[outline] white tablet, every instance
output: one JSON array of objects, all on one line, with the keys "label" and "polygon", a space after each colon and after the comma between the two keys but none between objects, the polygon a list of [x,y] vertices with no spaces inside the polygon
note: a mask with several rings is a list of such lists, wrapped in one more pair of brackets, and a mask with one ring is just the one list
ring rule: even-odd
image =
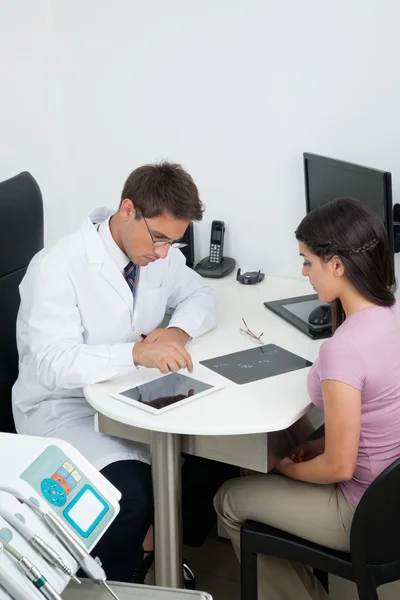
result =
[{"label": "white tablet", "polygon": [[124,389],[115,393],[110,394],[111,396],[154,414],[160,414],[189,402],[217,390],[224,386],[207,383],[179,373],[170,373],[152,380],[144,382],[132,388]]}]

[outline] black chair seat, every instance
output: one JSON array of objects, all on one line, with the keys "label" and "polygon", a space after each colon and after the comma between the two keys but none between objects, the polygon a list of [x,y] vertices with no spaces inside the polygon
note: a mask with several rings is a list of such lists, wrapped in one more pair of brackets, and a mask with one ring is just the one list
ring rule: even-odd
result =
[{"label": "black chair seat", "polygon": [[242,527],[242,536],[245,536],[245,544],[250,543],[253,552],[283,558],[304,564],[321,571],[328,572],[341,577],[354,581],[354,572],[350,553],[336,551],[314,543],[272,527],[253,521],[246,521]]}]

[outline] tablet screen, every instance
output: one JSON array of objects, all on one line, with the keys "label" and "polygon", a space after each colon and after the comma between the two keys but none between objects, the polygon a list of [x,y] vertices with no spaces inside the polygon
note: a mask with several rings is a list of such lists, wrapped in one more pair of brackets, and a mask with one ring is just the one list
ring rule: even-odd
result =
[{"label": "tablet screen", "polygon": [[155,409],[161,409],[179,402],[184,399],[206,391],[213,389],[213,386],[178,373],[172,373],[165,376],[145,383],[136,387],[120,392],[120,395],[143,404],[145,404]]}]

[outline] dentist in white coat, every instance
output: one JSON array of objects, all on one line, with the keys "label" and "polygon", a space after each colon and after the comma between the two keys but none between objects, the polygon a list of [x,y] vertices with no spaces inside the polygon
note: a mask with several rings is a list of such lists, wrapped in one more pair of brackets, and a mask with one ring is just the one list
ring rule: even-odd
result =
[{"label": "dentist in white coat", "polygon": [[[216,325],[216,307],[213,291],[200,276],[186,266],[184,257],[179,249],[180,241],[190,221],[201,220],[203,211],[197,188],[189,174],[178,165],[163,163],[139,167],[127,178],[118,211],[97,208],[82,224],[80,229],[34,257],[20,286],[21,302],[17,323],[17,336],[19,355],[19,376],[13,388],[13,410],[17,431],[26,434],[56,437],[68,441],[80,451],[119,488],[123,496],[119,518],[104,537],[106,543],[97,549],[110,579],[130,581],[141,550],[141,545],[152,519],[152,498],[148,447],[100,434],[94,430],[94,411],[84,398],[83,387],[121,375],[139,367],[156,367],[164,373],[192,367],[191,357],[185,348],[186,342],[207,332]],[[167,308],[175,309],[168,329],[158,329]],[[146,340],[138,339],[137,332],[147,334]],[[129,560],[125,559],[128,547],[132,549]]]}]

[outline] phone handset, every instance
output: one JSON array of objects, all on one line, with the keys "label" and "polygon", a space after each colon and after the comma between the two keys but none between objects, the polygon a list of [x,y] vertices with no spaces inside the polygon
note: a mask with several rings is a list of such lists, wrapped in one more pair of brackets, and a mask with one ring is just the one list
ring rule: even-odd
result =
[{"label": "phone handset", "polygon": [[210,241],[209,263],[217,265],[221,263],[223,259],[223,255],[224,237],[225,227],[224,222],[220,221],[212,221]]},{"label": "phone handset", "polygon": [[194,266],[194,270],[200,275],[204,277],[219,278],[223,277],[231,273],[235,267],[235,261],[233,258],[224,256],[224,243],[225,225],[223,221],[217,221],[212,221],[210,240],[210,246],[209,255],[204,258]]}]

